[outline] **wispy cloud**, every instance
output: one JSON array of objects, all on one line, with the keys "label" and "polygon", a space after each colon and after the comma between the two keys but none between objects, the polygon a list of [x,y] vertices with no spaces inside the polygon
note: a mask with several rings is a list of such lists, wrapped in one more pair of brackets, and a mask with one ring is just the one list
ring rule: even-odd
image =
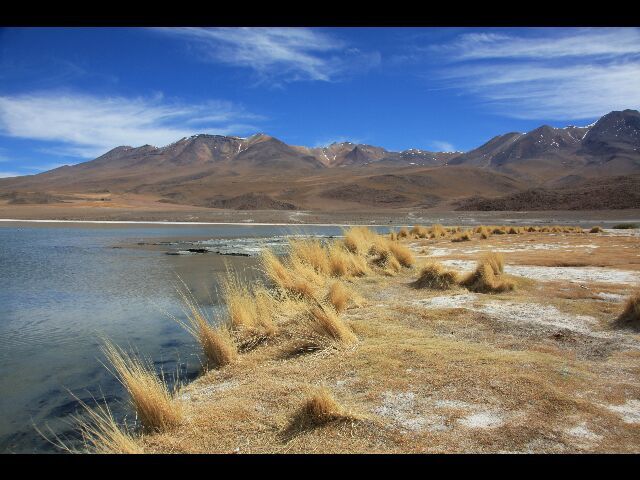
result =
[{"label": "wispy cloud", "polygon": [[380,54],[376,52],[364,52],[347,44],[334,36],[309,28],[242,27],[208,28],[186,27],[182,28],[159,28],[154,30],[170,35],[180,37],[200,47],[200,51],[205,60],[224,63],[230,65],[249,68],[256,72],[260,80],[278,83],[304,80],[331,81],[350,72],[355,72],[370,68],[380,63]]},{"label": "wispy cloud", "polygon": [[453,144],[449,142],[437,140],[434,140],[430,142],[431,147],[440,152],[452,152],[456,150]]},{"label": "wispy cloud", "polygon": [[22,173],[14,172],[10,172],[0,171],[0,178],[16,177],[22,175],[24,174]]},{"label": "wispy cloud", "polygon": [[551,29],[539,30],[533,35],[524,36],[520,37],[498,33],[470,33],[461,35],[457,40],[448,45],[437,46],[436,49],[450,51],[457,60],[510,58],[549,59],[573,57],[616,57],[623,55],[639,53],[640,39],[640,31],[632,28],[600,29],[585,29],[580,28],[559,30]]},{"label": "wispy cloud", "polygon": [[125,145],[136,146],[147,144],[162,146],[194,133],[226,134],[240,134],[255,131],[257,127],[246,123],[261,119],[228,102],[212,101],[196,105],[166,100],[160,95],[150,98],[102,97],[66,92],[41,92],[14,96],[0,96],[0,134],[12,137],[52,142],[57,145],[49,149],[50,153],[83,158],[93,158],[116,146]]},{"label": "wispy cloud", "polygon": [[598,117],[610,110],[640,107],[640,29],[619,28],[615,29],[548,29],[530,34],[474,33],[462,35],[451,43],[432,47],[431,53],[441,55],[445,65],[440,73],[440,79],[448,86],[474,96],[500,113],[517,118],[532,119],[582,119]]}]

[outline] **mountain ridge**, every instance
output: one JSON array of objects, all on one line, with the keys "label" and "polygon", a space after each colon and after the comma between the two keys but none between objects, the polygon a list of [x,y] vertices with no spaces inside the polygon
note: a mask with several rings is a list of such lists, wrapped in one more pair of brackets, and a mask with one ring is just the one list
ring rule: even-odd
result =
[{"label": "mountain ridge", "polygon": [[[149,145],[116,147],[93,160],[28,176],[0,179],[0,193],[18,203],[40,198],[62,198],[70,193],[104,192],[137,195],[167,203],[179,203],[217,208],[272,209],[315,208],[362,208],[366,206],[385,208],[456,206],[490,208],[514,203],[526,204],[525,198],[516,194],[529,189],[555,190],[580,188],[592,178],[611,178],[640,173],[640,112],[630,109],[608,113],[592,124],[584,127],[570,126],[558,128],[544,125],[525,133],[511,132],[496,136],[468,152],[436,152],[411,148],[399,152],[369,144],[342,142],[316,147],[290,145],[263,132],[246,137],[200,134],[185,137],[162,147]],[[545,193],[543,205],[549,205],[556,196]],[[501,202],[490,201],[505,195],[510,197]],[[34,191],[51,195],[33,195]],[[466,197],[470,202],[459,204]],[[529,198],[543,198],[537,194]]]}]

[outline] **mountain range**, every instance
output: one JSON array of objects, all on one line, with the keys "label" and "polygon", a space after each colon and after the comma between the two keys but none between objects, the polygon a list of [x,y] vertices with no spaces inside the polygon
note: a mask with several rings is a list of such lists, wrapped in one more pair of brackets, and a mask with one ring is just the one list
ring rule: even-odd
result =
[{"label": "mountain range", "polygon": [[640,114],[637,110],[611,111],[589,126],[556,128],[544,125],[527,133],[512,132],[497,136],[469,152],[437,152],[415,149],[396,152],[377,146],[344,142],[314,148],[289,145],[274,137],[261,133],[246,138],[202,134],[184,138],[164,147],[145,145],[138,147],[120,146],[93,160],[33,175],[0,180],[0,201],[15,205],[71,202],[83,195],[99,195],[107,201],[125,195],[155,202],[228,209],[285,209],[350,210],[403,208],[484,210],[640,208]]}]

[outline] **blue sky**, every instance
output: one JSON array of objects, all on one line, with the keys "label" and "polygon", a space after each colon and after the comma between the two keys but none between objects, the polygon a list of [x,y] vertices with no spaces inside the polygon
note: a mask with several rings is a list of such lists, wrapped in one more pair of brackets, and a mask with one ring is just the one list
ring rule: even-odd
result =
[{"label": "blue sky", "polygon": [[0,30],[0,177],[38,173],[65,164],[74,164],[91,159],[119,145],[165,145],[191,134],[206,133],[245,136],[264,131],[294,145],[320,146],[337,140],[368,143],[391,149],[470,150],[493,136],[511,131],[528,131],[544,123],[556,126],[588,124],[611,110],[640,107],[640,28],[246,28],[10,28]]}]

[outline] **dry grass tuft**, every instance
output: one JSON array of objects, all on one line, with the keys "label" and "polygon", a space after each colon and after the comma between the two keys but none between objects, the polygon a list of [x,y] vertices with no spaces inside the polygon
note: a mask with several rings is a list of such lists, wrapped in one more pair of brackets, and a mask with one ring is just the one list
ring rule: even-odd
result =
[{"label": "dry grass tuft", "polygon": [[415,225],[410,231],[410,234],[416,238],[428,238],[429,236],[429,231],[426,227],[422,226]]},{"label": "dry grass tuft", "polygon": [[297,420],[301,423],[309,425],[321,425],[336,421],[352,419],[353,415],[346,411],[335,399],[331,392],[325,387],[320,387],[310,396],[306,400],[297,416]]},{"label": "dry grass tuft", "polygon": [[226,276],[222,282],[222,291],[232,328],[235,330],[246,330],[253,329],[256,325],[256,311],[254,299],[246,284],[240,281],[238,277],[228,271]]},{"label": "dry grass tuft", "polygon": [[352,227],[345,231],[343,243],[347,250],[354,254],[362,255],[366,255],[369,250],[371,245],[378,236],[375,232],[366,227],[360,226]]},{"label": "dry grass tuft", "polygon": [[589,233],[599,233],[603,232],[603,229],[599,226],[594,226],[590,229]]},{"label": "dry grass tuft", "polygon": [[499,275],[504,273],[504,256],[500,253],[492,252],[488,252],[482,257],[481,262],[490,265],[495,275]]},{"label": "dry grass tuft", "polygon": [[293,280],[290,272],[273,252],[269,249],[263,249],[261,252],[260,259],[263,271],[267,278],[269,278],[275,285],[284,290],[287,290]]},{"label": "dry grass tuft", "polygon": [[459,280],[457,272],[445,269],[441,264],[435,263],[430,263],[423,267],[417,280],[412,284],[416,288],[425,288],[441,290],[445,290],[453,288],[458,284]]},{"label": "dry grass tuft", "polygon": [[330,287],[327,296],[326,300],[333,305],[333,306],[338,313],[344,311],[347,307],[349,303],[352,298],[352,293],[341,281],[335,281]]},{"label": "dry grass tuft", "polygon": [[489,228],[485,226],[480,226],[480,227],[476,229],[476,233],[478,233],[482,239],[488,239],[491,234],[491,232]]},{"label": "dry grass tuft", "polygon": [[514,290],[515,286],[514,282],[505,278],[501,278],[504,270],[504,261],[502,255],[491,252],[485,255],[478,263],[476,270],[461,281],[461,285],[472,291],[482,293],[496,293]]},{"label": "dry grass tuft", "polygon": [[463,232],[459,232],[453,237],[451,241],[454,242],[470,241],[472,237],[472,232],[469,230]]},{"label": "dry grass tuft", "polygon": [[628,299],[624,309],[620,316],[615,320],[614,325],[620,327],[631,327],[636,329],[640,329],[640,293],[637,293]]},{"label": "dry grass tuft", "polygon": [[78,423],[78,428],[83,439],[86,451],[99,454],[140,454],[144,453],[143,448],[137,443],[135,438],[127,428],[121,428],[116,422],[107,404],[103,405],[99,405],[94,409],[90,408],[87,404],[78,399],[79,402],[84,409],[88,417],[88,420],[75,417]]},{"label": "dry grass tuft", "polygon": [[358,277],[366,275],[369,270],[366,260],[363,257],[355,255],[346,250],[340,242],[334,242],[328,246],[328,258],[330,275],[335,277],[352,276]]},{"label": "dry grass tuft", "polygon": [[333,345],[344,347],[352,345],[357,342],[357,338],[350,328],[342,322],[337,313],[333,308],[327,308],[319,304],[309,308],[303,318],[304,323],[311,329],[311,331],[322,339],[329,340]]},{"label": "dry grass tuft", "polygon": [[297,297],[315,299],[316,286],[312,285],[315,282],[319,283],[323,282],[323,277],[319,274],[310,266],[295,258],[290,259],[291,266],[285,266],[270,249],[264,249],[261,253],[261,257],[262,269],[266,276],[279,288],[284,291]]},{"label": "dry grass tuft", "polygon": [[256,313],[256,325],[268,336],[273,336],[279,331],[275,323],[275,319],[279,306],[278,300],[263,286],[260,286],[254,290],[254,294]]},{"label": "dry grass tuft", "polygon": [[371,259],[371,263],[382,270],[382,273],[389,276],[392,276],[398,273],[402,268],[402,266],[395,256],[391,252],[390,250],[381,250],[375,257]]},{"label": "dry grass tuft", "polygon": [[326,249],[322,245],[319,240],[311,239],[290,239],[290,257],[299,259],[300,261],[309,265],[318,273],[326,275],[330,273],[330,267]]},{"label": "dry grass tuft", "polygon": [[430,238],[438,238],[445,237],[447,236],[447,232],[445,228],[440,224],[435,224],[431,226],[429,230],[429,234]]},{"label": "dry grass tuft", "polygon": [[492,229],[492,234],[497,235],[499,235],[506,234],[506,230],[502,227],[496,227]]},{"label": "dry grass tuft", "polygon": [[398,239],[407,238],[410,236],[410,232],[409,231],[406,227],[402,227],[398,232],[397,235]]},{"label": "dry grass tuft", "polygon": [[415,259],[413,254],[411,250],[406,246],[399,243],[393,242],[388,242],[388,249],[402,266],[409,268],[415,263]]},{"label": "dry grass tuft", "polygon": [[206,360],[206,366],[212,368],[220,368],[233,362],[237,356],[237,350],[230,332],[226,325],[215,327],[207,320],[203,312],[196,303],[194,299],[186,294],[182,294],[183,303],[186,310],[187,322],[178,322],[181,326],[197,340],[202,350]]},{"label": "dry grass tuft", "polygon": [[178,425],[181,421],[182,413],[179,403],[175,401],[163,379],[158,377],[149,363],[128,354],[118,347],[107,341],[102,349],[108,360],[115,370],[116,376],[130,395],[130,400],[144,429],[148,431],[165,431]]}]

